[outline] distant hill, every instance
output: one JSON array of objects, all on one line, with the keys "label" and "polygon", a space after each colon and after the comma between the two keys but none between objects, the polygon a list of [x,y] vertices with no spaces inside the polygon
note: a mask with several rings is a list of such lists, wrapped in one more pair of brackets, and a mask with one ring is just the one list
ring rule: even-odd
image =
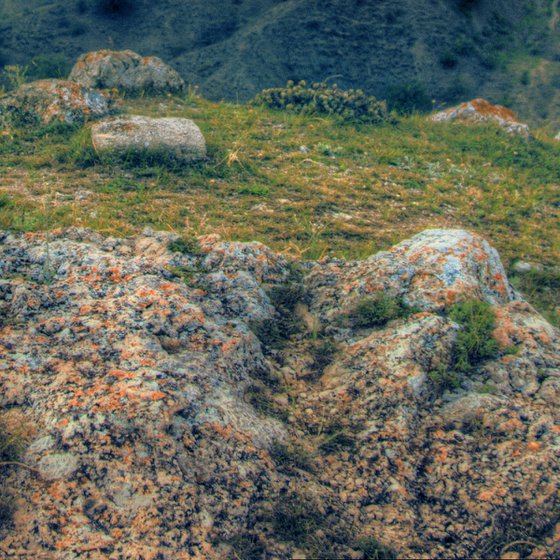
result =
[{"label": "distant hill", "polygon": [[558,0],[231,0],[227,2],[212,0],[160,0],[156,2],[145,0],[0,0],[0,64],[29,64],[34,56],[60,54],[68,65],[82,52],[102,48],[130,49],[146,55],[156,54],[177,68],[190,84],[199,86],[207,98],[245,101],[263,88],[285,84],[286,80],[333,81],[344,87],[359,87],[377,97],[429,106],[433,98],[439,104],[479,96],[508,105],[533,125],[547,126],[552,131],[560,128],[560,24]]}]

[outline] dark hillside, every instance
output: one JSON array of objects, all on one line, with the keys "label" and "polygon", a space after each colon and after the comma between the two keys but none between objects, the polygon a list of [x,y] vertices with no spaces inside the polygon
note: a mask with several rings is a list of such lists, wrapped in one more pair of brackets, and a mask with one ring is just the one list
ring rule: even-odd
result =
[{"label": "dark hillside", "polygon": [[263,88],[281,85],[289,79],[317,81],[331,79],[343,87],[359,87],[379,97],[400,98],[429,106],[431,99],[448,102],[480,95],[511,106],[532,122],[558,128],[560,68],[557,3],[549,0],[233,0],[229,2],[166,0],[156,2],[120,0],[0,0],[0,63],[28,64],[34,55],[61,53],[70,63],[81,52],[103,48],[132,49],[143,54],[156,54],[175,66],[189,83],[200,86],[206,97],[246,100]]}]

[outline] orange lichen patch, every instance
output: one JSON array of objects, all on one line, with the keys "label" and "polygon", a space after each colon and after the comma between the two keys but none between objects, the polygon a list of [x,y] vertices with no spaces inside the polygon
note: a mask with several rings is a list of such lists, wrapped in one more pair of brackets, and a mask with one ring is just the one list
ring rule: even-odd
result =
[{"label": "orange lichen patch", "polygon": [[134,373],[129,371],[116,369],[113,369],[108,371],[108,375],[113,376],[119,379],[133,379],[137,376]]},{"label": "orange lichen patch", "polygon": [[542,332],[535,334],[535,339],[536,339],[545,345],[549,345],[552,343],[551,339],[546,333]]},{"label": "orange lichen patch", "polygon": [[516,115],[509,109],[505,107],[498,105],[493,105],[487,101],[481,98],[478,98],[471,101],[469,105],[472,105],[479,114],[490,117],[497,117],[501,118],[505,120],[516,121],[517,119]]},{"label": "orange lichen patch", "polygon": [[540,443],[536,441],[530,441],[532,442],[528,442],[527,446],[529,450],[533,451],[537,451],[541,449],[541,443]]},{"label": "orange lichen patch", "polygon": [[506,431],[507,432],[521,430],[523,429],[524,425],[519,419],[513,418],[504,422],[499,425],[499,429],[502,431]]},{"label": "orange lichen patch", "polygon": [[151,393],[149,397],[151,401],[158,401],[163,399],[167,397],[168,395],[165,393],[161,391],[155,391]]}]

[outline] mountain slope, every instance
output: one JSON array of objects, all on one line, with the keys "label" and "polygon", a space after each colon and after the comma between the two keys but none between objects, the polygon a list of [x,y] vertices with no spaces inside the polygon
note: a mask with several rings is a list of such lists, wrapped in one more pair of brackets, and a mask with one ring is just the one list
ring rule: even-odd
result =
[{"label": "mountain slope", "polygon": [[423,100],[452,101],[475,96],[487,96],[492,101],[506,102],[532,122],[557,127],[560,99],[557,91],[560,74],[557,4],[542,0],[437,0],[351,0],[314,1],[310,0],[237,0],[230,3],[168,0],[155,3],[142,0],[133,3],[120,0],[43,1],[37,0],[24,3],[3,0],[0,4],[0,63],[28,64],[33,56],[46,53],[62,53],[70,64],[80,52],[102,48],[132,49],[144,54],[157,54],[175,66],[189,83],[200,86],[206,97],[246,100],[263,88],[281,85],[288,79],[317,81],[331,79],[343,87],[360,87],[379,98],[394,97],[407,85],[418,82]]}]

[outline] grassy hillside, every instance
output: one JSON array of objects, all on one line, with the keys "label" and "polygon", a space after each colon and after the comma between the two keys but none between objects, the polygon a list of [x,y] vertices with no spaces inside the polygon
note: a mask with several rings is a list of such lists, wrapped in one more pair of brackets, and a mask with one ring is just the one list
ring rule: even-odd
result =
[{"label": "grassy hillside", "polygon": [[189,83],[200,86],[206,97],[213,99],[246,100],[265,87],[282,85],[288,80],[335,81],[344,88],[359,87],[383,99],[412,101],[429,109],[433,98],[439,103],[481,96],[512,106],[523,118],[557,132],[560,127],[560,49],[558,3],[554,0],[325,0],[236,0],[231,2],[167,0],[152,3],[147,0],[0,0],[0,64],[30,64],[30,70],[41,70],[31,62],[35,56],[62,57],[68,69],[80,53],[101,48],[130,48],[144,54],[157,54],[177,68]]},{"label": "grassy hillside", "polygon": [[[474,127],[432,123],[419,116],[403,118],[397,124],[350,126],[331,118],[309,117],[223,102],[217,103],[192,97],[128,101],[127,111],[139,114],[189,117],[199,124],[208,141],[209,161],[193,167],[177,167],[161,161],[132,161],[120,165],[100,160],[91,147],[87,130],[56,126],[33,131],[14,130],[0,138],[0,228],[31,231],[73,226],[91,227],[107,235],[128,235],[147,227],[176,231],[187,238],[204,233],[218,233],[227,239],[262,241],[274,248],[305,260],[331,256],[352,258],[368,256],[424,229],[435,227],[462,227],[485,234],[498,249],[507,266],[521,259],[557,268],[560,263],[560,144],[543,135],[532,141],[510,137],[491,125]],[[518,280],[554,321],[558,319],[555,295],[560,293],[560,277],[552,267]]]}]

